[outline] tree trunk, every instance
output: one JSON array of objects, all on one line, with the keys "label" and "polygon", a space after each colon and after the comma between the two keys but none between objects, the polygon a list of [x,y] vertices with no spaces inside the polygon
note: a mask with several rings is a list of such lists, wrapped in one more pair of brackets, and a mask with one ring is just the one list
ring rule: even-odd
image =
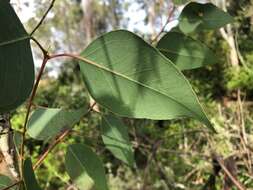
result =
[{"label": "tree trunk", "polygon": [[0,174],[3,175],[8,176],[11,180],[16,181],[19,179],[19,173],[18,168],[19,168],[18,164],[16,151],[14,143],[13,134],[11,127],[10,119],[10,115],[8,114],[1,114],[0,117]]}]

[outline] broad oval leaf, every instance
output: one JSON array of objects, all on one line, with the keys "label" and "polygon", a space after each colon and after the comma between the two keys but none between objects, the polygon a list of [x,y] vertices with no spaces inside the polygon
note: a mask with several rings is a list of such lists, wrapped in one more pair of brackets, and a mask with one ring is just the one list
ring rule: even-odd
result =
[{"label": "broad oval leaf", "polygon": [[37,181],[33,170],[32,163],[30,158],[28,158],[24,161],[23,172],[24,181],[25,189],[28,190],[41,190],[41,189]]},{"label": "broad oval leaf", "polygon": [[28,133],[32,138],[40,140],[47,140],[50,138],[54,137],[64,130],[71,128],[71,127],[77,123],[86,112],[87,110],[86,108],[82,108],[78,110],[71,111],[61,110],[63,109],[43,108],[39,108],[34,111],[29,120],[28,125]]},{"label": "broad oval leaf", "polygon": [[121,160],[125,163],[132,167],[134,166],[134,157],[133,150],[130,143],[127,128],[124,124],[119,118],[114,115],[111,114],[109,115],[102,116],[101,128],[102,136],[103,141],[107,149],[109,149],[115,157]]},{"label": "broad oval leaf", "polygon": [[163,36],[159,42],[158,41],[157,47],[161,53],[162,53],[168,58],[181,70],[185,70],[198,68],[206,65],[213,64],[217,62],[217,59],[213,53],[207,46],[200,42],[191,38],[191,37],[187,36],[182,33],[176,32],[168,32],[167,34]]},{"label": "broad oval leaf", "polygon": [[195,31],[206,30],[210,30],[219,28],[229,23],[233,22],[233,18],[227,13],[223,11],[211,3],[202,4],[200,3],[192,2],[188,4],[187,4],[183,10],[179,18],[179,26],[181,31],[185,33],[189,33]]},{"label": "broad oval leaf", "polygon": [[31,92],[34,80],[34,66],[33,59],[30,46],[29,37],[22,24],[15,13],[9,2],[1,0],[0,3],[0,68],[0,88],[1,86],[0,95],[0,113],[7,112],[16,108],[20,105],[27,99]]},{"label": "broad oval leaf", "polygon": [[184,117],[190,117],[195,118],[204,123],[209,127],[213,127],[212,126],[200,105],[198,100],[189,83],[182,73],[178,70],[174,64],[163,55],[155,48],[146,43],[143,39],[132,33],[124,30],[120,30],[105,34],[97,39],[84,50],[81,55],[87,59],[86,62],[80,62],[81,71],[88,89],[93,98],[101,105],[122,116],[134,118],[144,118],[158,120],[174,119]]},{"label": "broad oval leaf", "polygon": [[105,175],[105,171],[103,167],[102,163],[98,157],[88,146],[81,144],[73,144],[75,145],[70,145],[67,150],[65,161],[66,169],[70,177],[74,182],[80,190],[85,190],[89,189],[94,185],[96,189],[97,190],[108,190],[108,188]]}]

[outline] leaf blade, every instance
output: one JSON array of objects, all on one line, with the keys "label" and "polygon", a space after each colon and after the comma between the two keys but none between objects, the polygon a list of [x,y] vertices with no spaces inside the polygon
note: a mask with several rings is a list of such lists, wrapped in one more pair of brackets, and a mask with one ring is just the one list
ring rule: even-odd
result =
[{"label": "leaf blade", "polygon": [[32,163],[30,158],[28,158],[24,161],[23,172],[24,178],[24,182],[26,190],[41,190],[41,189],[37,181],[33,170]]},{"label": "leaf blade", "polygon": [[157,45],[157,47],[160,51],[162,53],[170,60],[181,70],[186,70],[193,69],[208,65],[213,64],[217,62],[217,59],[211,50],[204,44],[187,36],[182,33],[178,32],[168,32],[160,39]]},{"label": "leaf blade", "polygon": [[229,23],[233,22],[233,18],[227,13],[221,10],[211,3],[207,3],[203,4],[195,2],[191,2],[185,6],[179,18],[179,27],[182,32],[186,33],[190,33],[194,31],[209,30],[211,30],[219,28]]},{"label": "leaf blade", "polygon": [[68,111],[56,108],[39,108],[34,111],[29,120],[28,123],[27,131],[30,136],[35,139],[42,140],[47,140],[54,137],[58,134],[64,130],[69,129],[77,123],[86,112],[86,108],[77,109],[79,110]]},{"label": "leaf blade", "polygon": [[87,146],[82,144],[73,144],[68,147],[65,159],[65,164],[67,172],[70,177],[80,189],[80,190],[84,190],[88,187],[92,187],[94,182],[94,184],[96,189],[99,190],[108,190],[108,188],[105,176],[105,172],[102,163],[95,153]]},{"label": "leaf blade", "polygon": [[110,150],[115,157],[121,160],[125,163],[132,167],[134,166],[134,157],[133,152],[129,138],[127,129],[123,122],[117,117],[112,114],[108,114],[110,115],[106,115],[102,116],[101,129],[102,135],[102,139],[107,149]]},{"label": "leaf blade", "polygon": [[175,67],[173,63],[163,56],[159,51],[148,44],[139,37],[132,33],[124,30],[120,30],[105,34],[89,45],[81,55],[91,61],[79,62],[85,83],[90,93],[98,103],[121,116],[136,118],[144,118],[157,120],[162,119],[172,119],[184,117],[191,117],[201,121],[211,128],[212,126],[199,103],[197,98],[190,85],[181,72]]},{"label": "leaf blade", "polygon": [[0,25],[5,27],[0,27],[0,84],[1,88],[0,95],[0,113],[8,112],[16,108],[24,102],[29,96],[33,86],[34,78],[34,66],[29,39],[27,34],[22,24],[18,18],[15,12],[8,1],[0,1]]}]

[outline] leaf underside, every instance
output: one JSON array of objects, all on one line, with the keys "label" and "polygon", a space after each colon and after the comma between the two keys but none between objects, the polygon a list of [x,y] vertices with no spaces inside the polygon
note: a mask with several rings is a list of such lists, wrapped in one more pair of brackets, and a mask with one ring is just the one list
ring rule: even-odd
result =
[{"label": "leaf underside", "polygon": [[188,117],[195,118],[204,123],[209,127],[212,127],[203,110],[200,105],[198,100],[189,83],[183,75],[170,60],[169,60],[156,49],[148,44],[138,36],[130,32],[123,30],[110,32],[98,38],[85,49],[81,55],[92,62],[80,62],[81,71],[86,85],[93,98],[101,105],[122,116],[133,118],[144,118],[157,120],[176,119],[174,118]]},{"label": "leaf underside", "polygon": [[157,47],[161,53],[162,53],[170,60],[181,70],[186,70],[198,68],[204,66],[213,64],[217,62],[217,58],[216,57],[210,49],[204,44],[187,36],[182,33],[178,32],[168,32],[161,38],[157,45]]},{"label": "leaf underside", "polygon": [[108,190],[108,188],[105,176],[105,171],[103,167],[102,163],[98,157],[88,146],[81,144],[73,144],[68,147],[65,159],[66,170],[70,177],[80,190],[85,190],[89,189],[94,185],[96,189],[97,190]]},{"label": "leaf underside", "polygon": [[214,5],[211,3],[202,4],[200,3],[192,2],[188,4],[187,4],[183,10],[179,18],[179,27],[181,31],[185,33],[189,33],[195,31],[207,30],[211,30],[219,28],[229,23],[233,22],[233,18],[227,13],[218,8]]},{"label": "leaf underside", "polygon": [[87,110],[86,108],[82,108],[78,110],[68,111],[60,109],[54,108],[39,108],[34,111],[29,120],[28,125],[28,134],[33,138],[39,140],[47,140],[54,137],[64,130],[69,129],[75,125],[81,118],[86,112]]},{"label": "leaf underside", "polygon": [[124,124],[119,118],[112,114],[110,114],[102,116],[101,128],[102,136],[103,141],[107,149],[109,149],[115,157],[121,160],[128,165],[132,167],[134,166],[134,159],[133,150],[129,139],[127,127]]}]

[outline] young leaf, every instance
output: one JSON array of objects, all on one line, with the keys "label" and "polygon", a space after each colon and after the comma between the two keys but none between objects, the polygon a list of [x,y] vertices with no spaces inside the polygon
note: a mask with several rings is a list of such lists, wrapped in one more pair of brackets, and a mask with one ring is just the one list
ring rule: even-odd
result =
[{"label": "young leaf", "polygon": [[60,109],[44,108],[37,108],[33,113],[28,123],[28,133],[32,138],[40,140],[47,140],[50,138],[54,137],[61,132],[66,129],[70,128],[78,122],[85,113],[86,113],[87,109],[83,108],[73,111],[68,111]]},{"label": "young leaf", "polygon": [[0,88],[1,86],[0,95],[0,113],[7,112],[16,108],[24,102],[28,97],[32,89],[33,84],[34,80],[34,65],[28,35],[25,30],[22,24],[8,1],[1,0],[0,3]]},{"label": "young leaf", "polygon": [[206,65],[213,64],[217,62],[217,60],[214,54],[213,53],[206,45],[187,36],[182,33],[176,32],[168,32],[167,34],[163,36],[159,42],[158,41],[157,47],[161,53],[162,53],[168,58],[181,70],[185,70],[198,68]]},{"label": "young leaf", "polygon": [[134,166],[134,157],[133,152],[129,138],[127,129],[123,122],[117,117],[116,116],[111,114],[112,115],[106,115],[102,117],[101,127],[102,137],[103,141],[106,146],[112,153],[115,157],[121,160],[127,164],[132,167]]},{"label": "young leaf", "polygon": [[174,119],[184,117],[190,117],[195,118],[204,123],[211,128],[212,126],[200,105],[198,100],[189,83],[184,76],[176,67],[173,63],[164,56],[155,48],[146,43],[143,39],[132,33],[123,30],[110,32],[98,38],[92,43],[82,52],[81,56],[85,57],[88,61],[79,63],[87,88],[94,99],[101,105],[122,116],[133,118],[144,118],[158,120]]},{"label": "young leaf", "polygon": [[194,32],[192,31],[209,30],[216,29],[221,27],[229,23],[233,22],[233,18],[227,13],[218,8],[214,5],[210,3],[203,4],[194,2],[190,2],[192,3],[187,4],[183,10],[179,18],[179,26],[182,32],[187,33]]},{"label": "young leaf", "polygon": [[41,190],[40,186],[39,186],[34,173],[31,160],[32,159],[28,158],[24,161],[23,176],[24,174],[24,182],[26,190]]},{"label": "young leaf", "polygon": [[98,157],[88,146],[80,144],[73,144],[75,145],[70,145],[67,150],[65,161],[66,169],[70,177],[74,182],[80,190],[86,190],[93,186],[93,183],[96,189],[97,190],[108,190],[108,188],[105,175],[105,171],[103,167],[102,163]]}]

